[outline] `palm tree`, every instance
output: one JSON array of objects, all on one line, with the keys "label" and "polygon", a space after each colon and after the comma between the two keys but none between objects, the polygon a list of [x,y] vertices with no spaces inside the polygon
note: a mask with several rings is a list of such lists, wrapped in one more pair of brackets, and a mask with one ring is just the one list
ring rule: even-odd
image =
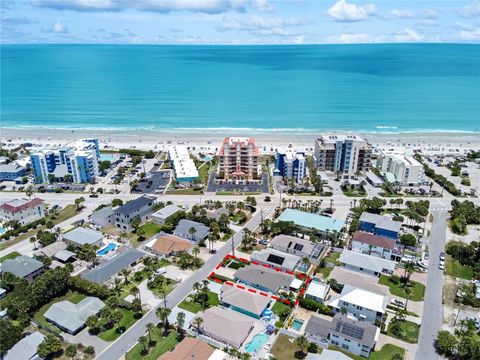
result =
[{"label": "palm tree", "polygon": [[27,196],[30,200],[33,194],[33,188],[31,185],[27,187],[25,191],[26,196]]},{"label": "palm tree", "polygon": [[119,293],[121,289],[121,279],[117,277],[115,277],[114,280],[114,288],[115,292]]},{"label": "palm tree", "polygon": [[194,318],[193,323],[195,326],[197,330],[197,334],[200,334],[201,332],[201,328],[200,328],[203,322],[203,319],[199,316],[198,316]]},{"label": "palm tree", "polygon": [[307,273],[310,267],[310,259],[307,257],[303,257],[302,260],[302,264],[304,265],[305,269],[305,273]]},{"label": "palm tree", "polygon": [[183,337],[183,327],[185,323],[185,314],[184,312],[180,312],[178,313],[177,314],[176,320],[177,322],[177,331],[180,337]]},{"label": "palm tree", "polygon": [[309,345],[307,338],[303,335],[300,336],[296,338],[298,339],[295,340],[296,344],[300,347],[303,354],[305,354],[306,351],[308,347],[308,343]]},{"label": "palm tree", "polygon": [[404,267],[405,274],[404,272],[404,277],[406,281],[405,282],[406,286],[409,283],[411,274],[414,272],[415,268],[415,267],[414,263],[409,262],[405,264],[405,269]]},{"label": "palm tree", "polygon": [[146,346],[149,346],[147,337],[143,336],[140,336],[138,339],[139,343],[141,343],[142,344],[144,348],[143,350],[144,354],[147,354],[149,350],[150,349]]},{"label": "palm tree", "polygon": [[34,246],[34,250],[38,249],[37,248],[36,243],[37,240],[36,237],[32,236],[32,238],[31,236],[29,240],[31,244],[32,242]]},{"label": "palm tree", "polygon": [[168,334],[169,325],[168,320],[168,316],[170,315],[171,311],[171,309],[162,307],[156,310],[156,314],[160,319],[163,322],[164,336],[167,336]]},{"label": "palm tree", "polygon": [[124,278],[124,284],[127,285],[129,281],[128,278],[129,274],[130,276],[131,271],[128,269],[126,268],[122,270],[121,273]]},{"label": "palm tree", "polygon": [[195,227],[191,226],[193,227],[190,227],[188,230],[188,234],[189,232],[192,241],[194,241],[194,237],[197,231],[196,231]]},{"label": "palm tree", "polygon": [[195,257],[195,258],[199,255],[200,251],[199,247],[197,246],[196,246],[192,249],[192,253]]},{"label": "palm tree", "polygon": [[148,335],[148,340],[150,345],[152,343],[151,336],[151,330],[155,327],[153,323],[147,323],[146,327]]},{"label": "palm tree", "polygon": [[141,302],[140,291],[138,287],[137,286],[133,286],[130,290],[131,291],[129,291],[131,295],[132,295]]}]

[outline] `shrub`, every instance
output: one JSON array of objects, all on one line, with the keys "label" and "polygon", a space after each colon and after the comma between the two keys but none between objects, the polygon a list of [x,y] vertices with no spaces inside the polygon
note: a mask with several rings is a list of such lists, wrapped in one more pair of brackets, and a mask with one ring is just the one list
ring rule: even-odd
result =
[{"label": "shrub", "polygon": [[323,314],[330,314],[331,312],[330,308],[326,305],[325,304],[321,304],[312,299],[303,298],[301,299],[300,300],[300,306],[308,310],[315,311],[319,310],[318,311]]},{"label": "shrub", "polygon": [[401,243],[406,246],[415,246],[417,241],[416,237],[412,234],[403,234],[402,236],[401,234],[400,241]]},{"label": "shrub", "polygon": [[390,276],[389,281],[393,283],[394,284],[399,284],[401,280],[399,276],[397,275],[391,275],[391,278]]},{"label": "shrub", "polygon": [[310,342],[308,346],[307,351],[310,353],[317,353],[318,351],[318,345],[316,343],[312,342]]}]

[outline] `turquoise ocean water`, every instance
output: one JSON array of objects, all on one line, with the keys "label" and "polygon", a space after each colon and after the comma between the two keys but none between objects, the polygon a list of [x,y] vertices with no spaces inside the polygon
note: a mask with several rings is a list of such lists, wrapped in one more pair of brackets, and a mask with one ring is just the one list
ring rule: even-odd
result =
[{"label": "turquoise ocean water", "polygon": [[444,44],[380,44],[376,45],[260,46],[165,46],[109,45],[1,45],[1,126],[8,128],[33,127],[95,129],[121,129],[142,128],[154,130],[177,130],[197,128],[207,131],[231,129],[255,129],[259,131],[286,131],[350,130],[370,132],[445,131],[480,131],[480,45]]}]

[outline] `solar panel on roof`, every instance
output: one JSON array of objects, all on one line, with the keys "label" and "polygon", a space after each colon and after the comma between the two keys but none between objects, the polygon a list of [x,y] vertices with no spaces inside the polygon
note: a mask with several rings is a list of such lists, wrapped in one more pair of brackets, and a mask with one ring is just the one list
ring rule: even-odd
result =
[{"label": "solar panel on roof", "polygon": [[364,332],[364,328],[353,325],[354,324],[343,323],[339,321],[336,326],[336,331],[337,331],[347,336],[361,340],[363,338]]},{"label": "solar panel on roof", "polygon": [[267,259],[267,263],[268,262],[274,263],[278,265],[282,265],[285,259],[285,258],[278,256],[279,255],[270,254]]},{"label": "solar panel on roof", "polygon": [[294,245],[294,249],[298,251],[302,251],[304,246],[305,245],[299,244],[298,243]]}]

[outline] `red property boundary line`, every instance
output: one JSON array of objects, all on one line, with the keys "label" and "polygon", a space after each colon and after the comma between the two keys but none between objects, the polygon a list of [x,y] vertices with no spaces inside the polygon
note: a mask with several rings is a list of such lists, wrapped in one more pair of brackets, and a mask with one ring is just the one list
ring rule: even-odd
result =
[{"label": "red property boundary line", "polygon": [[[253,289],[248,289],[244,286],[230,281],[224,281],[215,277],[215,273],[213,270],[207,278],[207,279],[215,282],[221,284],[225,284],[243,290],[263,296],[268,297],[268,294],[262,291]],[[215,268],[216,271],[222,266],[224,262],[231,259],[240,261],[247,264],[252,264],[262,266],[269,268],[272,268],[266,264],[261,264],[255,261],[250,261],[244,258],[238,258],[228,253],[224,258]],[[290,275],[293,275],[297,278],[305,281],[305,287],[311,282],[311,278],[301,273],[296,273],[292,271],[286,270],[284,272]],[[281,301],[289,306],[292,302],[290,301],[271,294],[271,299],[277,301]],[[305,288],[302,288],[294,303],[295,308],[298,305],[305,292]],[[274,270],[279,272],[283,272],[283,270],[279,268],[273,268]]]}]

